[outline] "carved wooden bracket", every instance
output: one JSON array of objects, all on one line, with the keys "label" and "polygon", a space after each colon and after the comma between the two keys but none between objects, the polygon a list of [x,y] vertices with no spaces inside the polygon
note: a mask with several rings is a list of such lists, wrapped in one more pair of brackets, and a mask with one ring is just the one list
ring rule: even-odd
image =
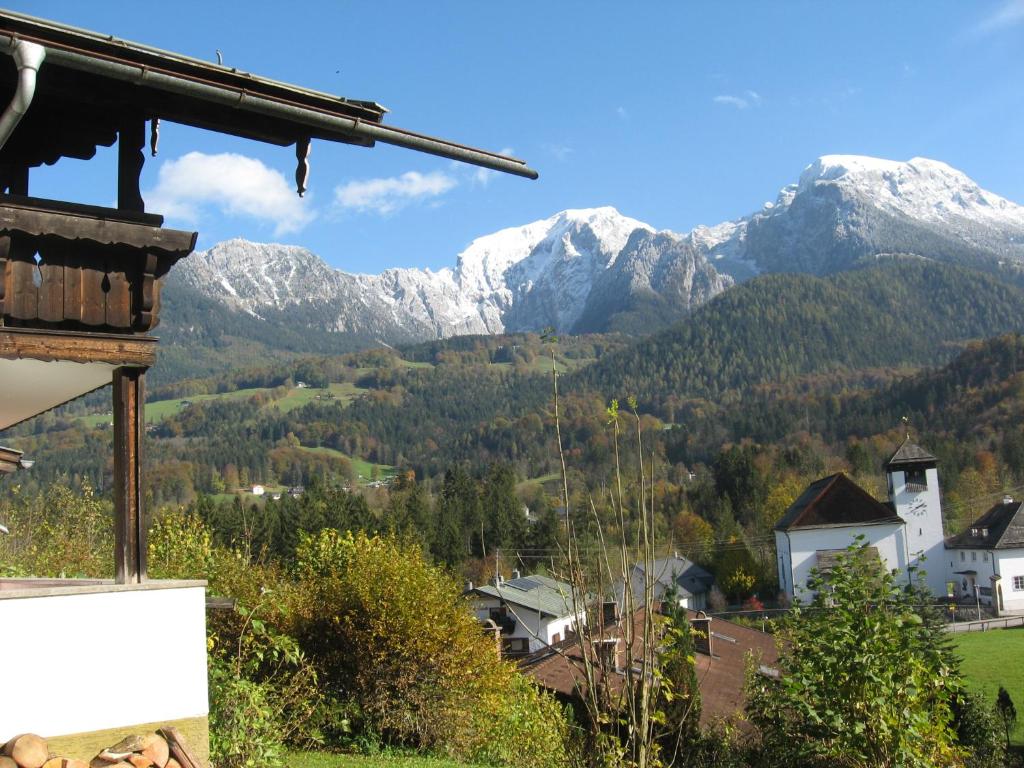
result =
[{"label": "carved wooden bracket", "polygon": [[297,163],[295,173],[295,177],[297,192],[301,198],[307,189],[306,184],[309,172],[309,164],[308,160],[311,149],[311,141],[309,138],[299,139],[296,143],[296,155]]}]

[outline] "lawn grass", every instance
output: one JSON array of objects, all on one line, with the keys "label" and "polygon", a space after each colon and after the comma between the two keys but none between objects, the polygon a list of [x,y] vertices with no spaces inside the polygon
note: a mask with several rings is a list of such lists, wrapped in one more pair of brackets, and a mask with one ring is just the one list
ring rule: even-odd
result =
[{"label": "lawn grass", "polygon": [[[308,387],[304,388],[292,388],[287,395],[268,407],[275,407],[284,414],[316,400],[318,396],[322,398],[325,392],[322,388]],[[330,383],[327,391],[333,396],[333,400],[344,405],[349,404],[354,398],[368,390],[357,387],[352,382]],[[331,398],[326,401],[331,403]]]},{"label": "lawn grass", "polygon": [[284,762],[291,768],[467,768],[468,764],[455,762],[451,760],[412,754],[390,753],[374,756],[367,756],[321,752],[288,752]]},{"label": "lawn grass", "polygon": [[[200,394],[185,398],[180,398],[147,402],[145,408],[146,422],[151,423],[157,423],[180,411],[184,402],[202,402],[221,399],[244,399],[268,390],[264,388],[247,388],[230,392],[211,394]],[[79,417],[80,422],[89,426],[98,426],[104,424],[111,423],[113,418],[110,413],[104,414],[92,414]]]},{"label": "lawn grass", "polygon": [[562,479],[559,472],[554,472],[533,478],[529,478],[516,484],[516,493],[523,493],[532,488],[540,487],[547,483]]},{"label": "lawn grass", "polygon": [[[1009,629],[994,629],[984,632],[957,633],[954,637],[955,646],[962,659],[961,667],[969,689],[981,694],[987,702],[994,703],[1000,686],[1006,687],[1019,712],[1024,712],[1024,664],[1021,660],[1024,655],[1024,628],[1018,627]],[[1016,726],[1011,732],[1011,742],[1017,745],[1024,745],[1024,717],[1019,717]]]},{"label": "lawn grass", "polygon": [[360,484],[368,484],[374,478],[374,468],[376,468],[376,476],[380,479],[396,474],[392,465],[375,464],[358,457],[352,457],[335,449],[327,447],[312,447],[302,446],[301,450],[311,453],[331,456],[348,459],[351,463],[353,469]]}]

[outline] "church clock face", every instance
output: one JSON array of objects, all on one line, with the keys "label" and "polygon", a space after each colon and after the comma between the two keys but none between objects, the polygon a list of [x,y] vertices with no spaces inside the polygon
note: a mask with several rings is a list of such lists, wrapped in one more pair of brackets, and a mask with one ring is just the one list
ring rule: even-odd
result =
[{"label": "church clock face", "polygon": [[927,505],[923,499],[918,499],[910,503],[908,511],[915,516],[919,516],[925,513]]}]

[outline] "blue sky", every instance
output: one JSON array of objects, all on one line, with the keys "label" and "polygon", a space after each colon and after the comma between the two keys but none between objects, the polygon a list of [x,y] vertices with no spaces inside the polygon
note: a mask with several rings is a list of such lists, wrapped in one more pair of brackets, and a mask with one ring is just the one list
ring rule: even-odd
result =
[{"label": "blue sky", "polygon": [[[232,237],[300,244],[346,270],[372,272],[393,266],[446,267],[474,237],[574,208],[608,205],[657,227],[680,231],[752,213],[822,153],[868,154],[894,159],[924,156],[946,161],[997,194],[1024,203],[1024,0],[981,2],[529,2],[294,2],[8,0],[7,7],[213,61],[218,48],[229,66],[344,96],[378,101],[391,109],[387,123],[486,148],[512,151],[541,172],[538,182],[478,172],[475,168],[381,144],[373,150],[314,142],[308,198],[300,202],[291,190],[293,151],[165,124],[158,158],[147,160],[144,182],[149,210],[167,214],[167,225],[200,230],[202,247]],[[111,150],[89,163],[66,160],[33,174],[31,194],[110,205],[116,194]]]}]

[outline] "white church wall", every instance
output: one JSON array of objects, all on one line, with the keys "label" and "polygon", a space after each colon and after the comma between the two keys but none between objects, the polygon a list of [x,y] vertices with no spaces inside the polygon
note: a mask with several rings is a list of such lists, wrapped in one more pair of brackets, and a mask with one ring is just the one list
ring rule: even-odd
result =
[{"label": "white church wall", "polygon": [[[903,526],[897,522],[885,524],[794,529],[788,532],[788,546],[791,569],[787,582],[792,585],[786,593],[796,600],[807,601],[814,595],[806,588],[812,569],[817,567],[817,551],[842,550],[857,542],[857,536],[863,536],[865,544],[876,547],[886,569],[906,572],[907,562]],[[777,541],[787,536],[787,532],[776,532]]]}]

